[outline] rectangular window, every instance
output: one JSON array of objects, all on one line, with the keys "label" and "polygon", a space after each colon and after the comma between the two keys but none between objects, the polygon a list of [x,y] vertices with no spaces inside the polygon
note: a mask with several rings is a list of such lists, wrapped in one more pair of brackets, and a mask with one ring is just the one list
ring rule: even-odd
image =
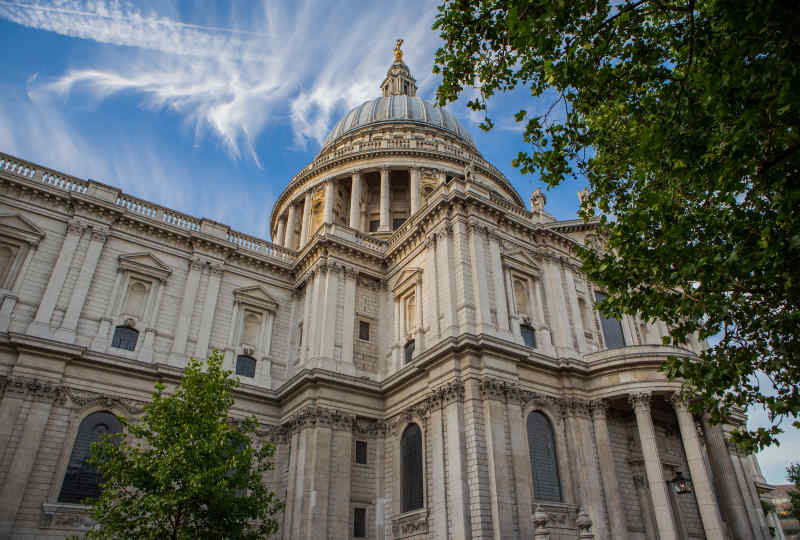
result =
[{"label": "rectangular window", "polygon": [[532,348],[536,348],[535,330],[531,326],[523,324],[524,325],[520,325],[520,329],[523,340],[526,347]]},{"label": "rectangular window", "polygon": [[353,531],[353,538],[362,538],[366,537],[366,508],[354,508]]},{"label": "rectangular window", "polygon": [[[610,318],[606,317],[601,313],[600,315],[603,334],[605,341],[606,348],[610,349],[617,348],[625,347],[625,342],[621,324],[619,320],[615,318]],[[606,299],[608,295],[600,292],[596,292],[595,295],[597,302],[601,302]]]},{"label": "rectangular window", "polygon": [[367,465],[367,442],[357,440],[355,444],[355,460],[356,464]]},{"label": "rectangular window", "polygon": [[415,340],[410,340],[405,344],[404,351],[404,362],[406,363],[410,362],[413,358],[415,347]]},{"label": "rectangular window", "polygon": [[366,341],[370,341],[370,326],[369,322],[363,321],[359,321],[359,339]]},{"label": "rectangular window", "polygon": [[399,228],[406,220],[408,218],[402,217],[404,218],[394,218],[392,221],[392,229],[395,230]]},{"label": "rectangular window", "polygon": [[369,223],[369,232],[377,232],[379,228],[380,224],[380,220],[371,220]]}]

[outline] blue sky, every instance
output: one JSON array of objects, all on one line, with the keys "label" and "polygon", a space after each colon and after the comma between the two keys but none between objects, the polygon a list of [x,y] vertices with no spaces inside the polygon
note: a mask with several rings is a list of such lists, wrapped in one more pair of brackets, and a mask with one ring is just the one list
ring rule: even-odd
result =
[{"label": "blue sky", "polygon": [[[391,62],[395,39],[404,38],[405,60],[418,82],[420,96],[432,100],[439,80],[430,72],[440,39],[432,29],[437,4],[428,0],[328,2],[324,1],[172,2],[165,0],[147,2],[58,0],[49,2],[0,0],[0,50],[4,59],[0,90],[0,150],[82,178],[89,178],[122,188],[125,192],[198,217],[209,217],[246,233],[267,238],[267,221],[273,202],[295,173],[313,159],[329,130],[348,109],[379,95],[378,86]],[[447,107],[469,130],[485,158],[504,172],[526,202],[533,187],[544,186],[532,175],[521,175],[510,164],[518,152],[526,149],[512,114],[524,107],[532,114],[550,104],[532,101],[522,90],[492,99],[489,112],[497,126],[488,134],[476,127],[482,118],[464,107],[470,95]],[[761,454],[761,463],[768,481],[783,482],[785,462],[795,456],[800,439],[796,430],[784,437],[784,445]],[[547,210],[559,219],[575,219],[581,180],[574,180],[547,192]]]}]

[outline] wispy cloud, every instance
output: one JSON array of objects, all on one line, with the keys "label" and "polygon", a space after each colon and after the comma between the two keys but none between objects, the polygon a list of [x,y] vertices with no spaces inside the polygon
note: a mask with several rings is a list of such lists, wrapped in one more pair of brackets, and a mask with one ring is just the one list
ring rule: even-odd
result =
[{"label": "wispy cloud", "polygon": [[[0,16],[26,26],[122,47],[93,65],[75,68],[52,80],[35,83],[30,91],[38,100],[85,91],[99,101],[121,93],[140,95],[144,106],[154,109],[166,108],[179,114],[198,137],[214,134],[235,159],[246,155],[258,163],[254,142],[270,122],[289,122],[297,145],[304,148],[309,142],[321,143],[331,127],[335,114],[377,95],[377,86],[390,61],[393,38],[402,36],[408,44],[408,61],[419,74],[430,73],[430,60],[438,37],[430,31],[436,7],[430,3],[353,4],[349,12],[336,3],[301,1],[290,11],[278,3],[265,1],[259,6],[249,5],[248,14],[229,13],[224,24],[208,26],[187,23],[154,10],[148,12],[125,2],[68,0],[43,4],[0,2]],[[432,78],[423,75],[419,84],[431,86]]]}]

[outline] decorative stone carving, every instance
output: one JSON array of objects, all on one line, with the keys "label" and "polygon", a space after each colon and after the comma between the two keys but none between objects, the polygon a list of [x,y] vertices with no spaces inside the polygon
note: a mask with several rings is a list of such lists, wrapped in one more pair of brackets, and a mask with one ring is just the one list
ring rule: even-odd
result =
[{"label": "decorative stone carving", "polygon": [[634,408],[643,408],[649,410],[651,405],[651,394],[643,392],[641,393],[635,393],[628,395],[629,401]]},{"label": "decorative stone carving", "polygon": [[93,404],[102,405],[109,408],[118,406],[135,415],[144,412],[144,406],[147,402],[126,398],[113,397],[105,394],[84,390],[75,389],[67,387],[65,391],[71,402],[80,407],[84,407]]},{"label": "decorative stone carving", "polygon": [[532,193],[530,198],[531,208],[534,213],[543,211],[546,203],[546,198],[539,187],[537,187],[536,191]]},{"label": "decorative stone carving", "polygon": [[29,397],[33,401],[62,405],[66,403],[64,388],[62,385],[33,378],[23,377],[8,377],[5,390],[6,394],[14,394],[21,398]]},{"label": "decorative stone carving", "polygon": [[417,535],[427,534],[428,530],[428,512],[419,512],[400,516],[392,520],[392,534],[395,539],[405,538]]},{"label": "decorative stone carving", "polygon": [[42,505],[42,512],[40,520],[40,527],[47,529],[60,529],[86,531],[92,529],[97,523],[88,515],[88,507],[82,505],[54,504],[46,503]]}]

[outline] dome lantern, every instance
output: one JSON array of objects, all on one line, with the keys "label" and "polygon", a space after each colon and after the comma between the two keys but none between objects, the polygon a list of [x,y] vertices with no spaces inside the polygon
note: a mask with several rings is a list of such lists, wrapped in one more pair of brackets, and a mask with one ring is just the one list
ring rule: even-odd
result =
[{"label": "dome lantern", "polygon": [[403,43],[403,39],[397,39],[394,51],[394,62],[390,67],[384,80],[381,84],[382,96],[386,97],[398,95],[415,96],[417,88],[416,81],[411,75],[409,68],[402,60],[403,54],[401,47]]}]

